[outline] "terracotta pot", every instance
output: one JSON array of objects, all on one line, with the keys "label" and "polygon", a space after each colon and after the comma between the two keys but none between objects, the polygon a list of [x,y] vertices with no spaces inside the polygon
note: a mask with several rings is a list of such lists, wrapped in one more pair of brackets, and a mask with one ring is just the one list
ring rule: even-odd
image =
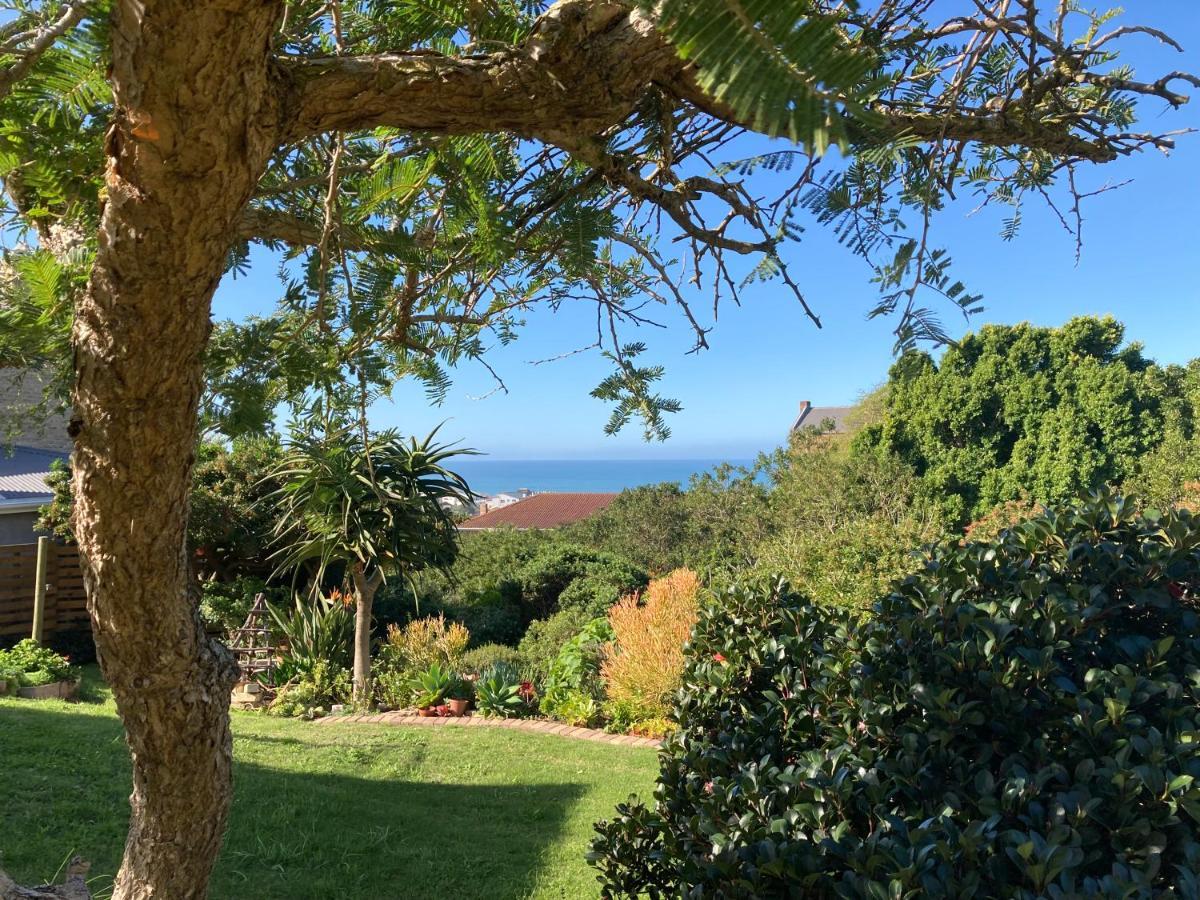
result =
[{"label": "terracotta pot", "polygon": [[446,704],[449,708],[450,714],[455,717],[461,717],[465,715],[469,704],[469,700],[463,699],[451,699],[446,700]]},{"label": "terracotta pot", "polygon": [[74,696],[79,686],[79,680],[68,680],[42,685],[18,688],[18,696],[27,699],[68,699]]},{"label": "terracotta pot", "polygon": [[435,707],[430,706],[428,707],[422,707],[418,709],[418,715],[421,717],[436,717],[437,712]]}]

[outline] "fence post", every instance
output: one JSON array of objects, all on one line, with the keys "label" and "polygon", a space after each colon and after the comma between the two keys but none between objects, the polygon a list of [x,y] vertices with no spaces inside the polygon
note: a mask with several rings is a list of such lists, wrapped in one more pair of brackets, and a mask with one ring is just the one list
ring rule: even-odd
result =
[{"label": "fence post", "polygon": [[39,536],[37,546],[37,553],[32,638],[37,643],[42,643],[45,617],[47,573],[48,556],[52,546],[50,539],[45,536]]}]

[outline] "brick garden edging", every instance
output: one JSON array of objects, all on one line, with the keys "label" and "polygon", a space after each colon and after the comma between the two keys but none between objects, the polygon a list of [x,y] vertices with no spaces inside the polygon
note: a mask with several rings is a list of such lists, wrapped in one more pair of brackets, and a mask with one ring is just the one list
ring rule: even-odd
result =
[{"label": "brick garden edging", "polygon": [[541,719],[510,719],[492,718],[470,714],[460,717],[421,717],[410,711],[394,711],[385,713],[357,715],[328,716],[315,720],[316,724],[348,724],[355,723],[427,727],[490,727],[553,735],[621,746],[658,749],[662,744],[659,739],[630,735],[611,734],[601,730],[576,727]]}]

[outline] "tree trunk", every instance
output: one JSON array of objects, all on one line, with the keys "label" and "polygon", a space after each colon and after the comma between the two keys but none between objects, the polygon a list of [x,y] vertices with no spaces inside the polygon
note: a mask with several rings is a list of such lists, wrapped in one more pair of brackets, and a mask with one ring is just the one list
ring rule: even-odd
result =
[{"label": "tree trunk", "polygon": [[382,580],[378,572],[367,578],[362,563],[354,563],[350,569],[354,586],[356,607],[354,645],[353,678],[354,700],[357,706],[368,706],[371,698],[371,644],[373,600]]},{"label": "tree trunk", "polygon": [[275,108],[267,53],[280,3],[261,0],[157,0],[114,4],[112,81],[116,98],[114,120],[106,141],[106,195],[94,268],[75,318],[74,530],[80,546],[98,655],[125,726],[134,766],[130,829],[113,896],[118,899],[204,897],[222,839],[231,795],[231,744],[228,709],[236,668],[229,651],[207,637],[188,589],[187,509],[211,298],[224,269],[233,230],[274,145]]}]

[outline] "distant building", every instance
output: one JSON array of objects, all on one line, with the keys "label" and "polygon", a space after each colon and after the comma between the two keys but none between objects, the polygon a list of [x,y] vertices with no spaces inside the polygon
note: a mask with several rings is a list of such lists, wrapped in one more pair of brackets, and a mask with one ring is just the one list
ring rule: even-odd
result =
[{"label": "distant building", "polygon": [[0,545],[32,543],[36,538],[35,524],[39,508],[52,500],[53,492],[46,481],[54,461],[67,459],[72,445],[67,432],[67,415],[60,409],[43,410],[44,383],[37,373],[4,368],[0,373]]},{"label": "distant building", "polygon": [[795,432],[805,428],[820,428],[826,420],[832,421],[833,425],[832,434],[842,434],[848,431],[847,417],[855,407],[848,406],[814,407],[810,401],[805,400],[800,403],[799,414],[790,431]]},{"label": "distant building", "polygon": [[38,535],[34,525],[38,517],[38,510],[53,499],[53,492],[46,480],[54,460],[67,460],[67,454],[24,447],[13,447],[0,450],[0,545],[33,543]]},{"label": "distant building", "polygon": [[514,492],[507,492],[484,497],[478,502],[478,512],[484,513],[503,508],[519,502],[534,495],[534,492],[526,488],[521,488]]},{"label": "distant building", "polygon": [[614,493],[558,493],[548,492],[534,494],[485,512],[466,521],[459,526],[461,530],[485,530],[503,527],[510,527],[518,529],[551,528],[584,520],[606,508],[618,495]]},{"label": "distant building", "polygon": [[442,508],[453,515],[460,516],[466,516],[475,515],[478,511],[478,506],[475,502],[466,503],[459,499],[454,497],[446,497],[439,499],[438,503]]}]

